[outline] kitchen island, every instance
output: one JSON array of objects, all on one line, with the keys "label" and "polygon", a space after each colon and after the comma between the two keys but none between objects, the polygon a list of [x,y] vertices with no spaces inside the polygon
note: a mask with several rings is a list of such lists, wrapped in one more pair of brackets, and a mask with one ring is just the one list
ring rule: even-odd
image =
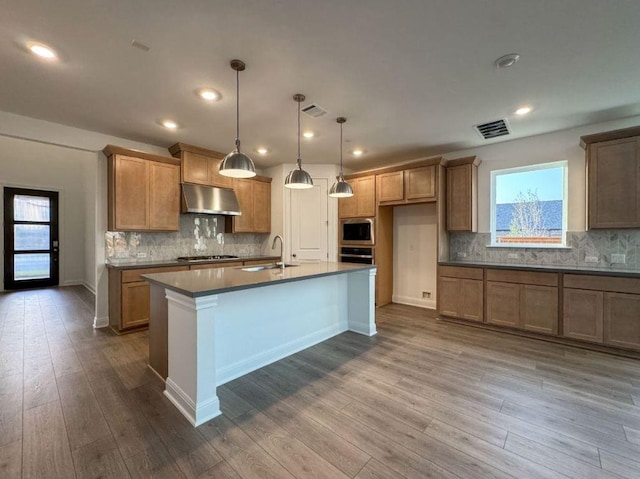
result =
[{"label": "kitchen island", "polygon": [[[375,266],[325,262],[301,264],[284,268],[235,267],[150,274],[142,276],[151,283],[150,356],[151,365],[165,354],[167,366],[165,394],[193,425],[197,426],[221,414],[215,387],[348,330],[370,336],[375,335]],[[163,351],[162,339],[152,335],[155,326],[166,339],[166,351]]]}]

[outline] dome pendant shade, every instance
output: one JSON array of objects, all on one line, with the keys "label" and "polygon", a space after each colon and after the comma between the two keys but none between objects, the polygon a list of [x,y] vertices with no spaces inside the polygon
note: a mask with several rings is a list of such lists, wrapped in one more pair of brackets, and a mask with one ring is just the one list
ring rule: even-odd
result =
[{"label": "dome pendant shade", "polygon": [[240,152],[239,119],[239,98],[240,94],[239,83],[239,72],[244,71],[246,67],[245,63],[240,60],[232,60],[230,63],[231,68],[236,71],[236,87],[237,91],[236,100],[236,132],[235,149],[222,160],[219,166],[219,173],[224,176],[235,178],[250,178],[256,176],[254,163],[250,157]]},{"label": "dome pendant shade", "polygon": [[225,156],[225,157],[220,164],[219,169],[220,174],[228,177],[239,178],[250,178],[256,176],[255,168],[251,159],[247,155],[240,153],[237,149]]},{"label": "dome pendant shade", "polygon": [[298,153],[297,162],[297,168],[292,170],[286,177],[284,187],[292,189],[309,189],[314,187],[313,182],[309,173],[302,169],[302,162],[300,152],[300,103],[305,100],[305,96],[301,94],[294,94],[293,99],[298,103],[297,122],[297,127],[298,131],[297,142]]},{"label": "dome pendant shade", "polygon": [[285,187],[292,189],[306,189],[313,188],[313,182],[311,177],[308,172],[299,167],[300,168],[293,169],[287,176],[285,180]]},{"label": "dome pendant shade", "polygon": [[329,191],[329,196],[337,198],[345,198],[352,197],[354,194],[353,190],[350,184],[346,182],[342,176],[337,176],[336,179],[337,180],[331,187]]},{"label": "dome pendant shade", "polygon": [[338,117],[336,121],[340,126],[340,174],[336,178],[336,182],[331,187],[328,194],[330,197],[339,198],[348,198],[354,196],[353,190],[350,184],[345,181],[343,173],[343,163],[342,150],[343,136],[342,125],[346,122],[346,118],[342,117]]}]

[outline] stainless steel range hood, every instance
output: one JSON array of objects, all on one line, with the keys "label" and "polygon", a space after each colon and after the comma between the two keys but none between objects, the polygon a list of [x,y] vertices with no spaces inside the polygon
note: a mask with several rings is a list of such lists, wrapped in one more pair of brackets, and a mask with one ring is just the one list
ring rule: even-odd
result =
[{"label": "stainless steel range hood", "polygon": [[196,213],[222,215],[242,215],[235,192],[231,189],[226,189],[202,185],[186,184],[182,184],[182,213]]}]

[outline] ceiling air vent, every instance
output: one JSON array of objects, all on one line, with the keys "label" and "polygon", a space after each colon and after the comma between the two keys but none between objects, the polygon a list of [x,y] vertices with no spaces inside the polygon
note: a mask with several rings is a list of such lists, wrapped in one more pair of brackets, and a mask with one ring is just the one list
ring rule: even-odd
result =
[{"label": "ceiling air vent", "polygon": [[510,133],[510,130],[506,120],[503,119],[476,125],[473,126],[484,139],[490,139],[511,134]]},{"label": "ceiling air vent", "polygon": [[301,111],[311,117],[316,118],[325,115],[327,112],[324,108],[316,104],[311,104],[301,109]]}]

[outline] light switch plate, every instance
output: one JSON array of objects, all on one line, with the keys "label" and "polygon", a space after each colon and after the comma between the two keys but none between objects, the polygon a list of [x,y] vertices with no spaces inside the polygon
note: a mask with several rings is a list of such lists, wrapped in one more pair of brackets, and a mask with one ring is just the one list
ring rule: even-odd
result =
[{"label": "light switch plate", "polygon": [[585,262],[588,263],[598,263],[599,261],[599,260],[598,256],[586,256],[585,258]]},{"label": "light switch plate", "polygon": [[136,257],[139,258],[145,258],[147,257],[147,253],[145,252],[141,252],[137,253]]},{"label": "light switch plate", "polygon": [[509,258],[507,259],[518,259],[519,257],[518,253],[508,253],[507,257]]},{"label": "light switch plate", "polygon": [[624,254],[612,254],[611,257],[611,263],[615,263],[622,264],[626,263],[626,255]]},{"label": "light switch plate", "polygon": [[465,252],[457,252],[457,257],[460,258],[465,258],[467,257],[467,253]]}]

